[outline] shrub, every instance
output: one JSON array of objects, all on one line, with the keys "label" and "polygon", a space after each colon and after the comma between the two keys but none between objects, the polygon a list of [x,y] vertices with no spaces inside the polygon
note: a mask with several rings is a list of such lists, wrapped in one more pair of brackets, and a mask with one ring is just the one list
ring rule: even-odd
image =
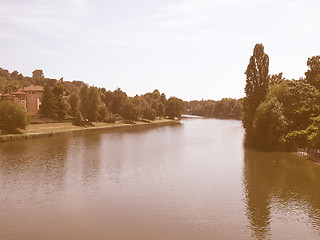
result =
[{"label": "shrub", "polygon": [[143,118],[147,119],[148,120],[155,120],[156,116],[156,111],[150,107],[146,107],[143,112]]},{"label": "shrub", "polygon": [[27,119],[25,111],[18,103],[10,101],[0,101],[0,130],[7,133],[15,133],[20,129],[25,129],[27,125]]},{"label": "shrub", "polygon": [[122,108],[120,112],[120,114],[123,119],[133,121],[137,121],[139,113],[137,107],[133,104],[131,102],[127,102]]},{"label": "shrub", "polygon": [[109,123],[115,123],[116,119],[117,118],[113,115],[110,115],[106,117],[104,121],[104,122]]},{"label": "shrub", "polygon": [[73,124],[77,126],[82,126],[83,125],[82,121],[83,123],[83,118],[81,113],[79,110],[76,115],[76,117]]}]

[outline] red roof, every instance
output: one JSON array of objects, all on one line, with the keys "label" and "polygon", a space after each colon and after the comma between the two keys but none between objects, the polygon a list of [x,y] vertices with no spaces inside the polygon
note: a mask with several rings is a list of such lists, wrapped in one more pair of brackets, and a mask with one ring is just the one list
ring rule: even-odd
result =
[{"label": "red roof", "polygon": [[29,85],[31,86],[24,87],[22,91],[26,92],[27,91],[39,91],[44,92],[44,88],[43,86]]},{"label": "red roof", "polygon": [[16,91],[18,92],[13,92],[12,95],[26,95],[26,93],[21,91]]}]

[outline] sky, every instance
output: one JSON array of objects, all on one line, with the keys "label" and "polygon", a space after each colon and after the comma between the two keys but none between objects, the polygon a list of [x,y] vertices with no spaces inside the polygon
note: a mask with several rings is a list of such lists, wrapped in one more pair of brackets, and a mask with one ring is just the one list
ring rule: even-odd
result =
[{"label": "sky", "polygon": [[118,86],[130,96],[139,95],[157,89],[168,97],[174,96],[187,100],[213,99],[218,100],[225,97],[240,98],[244,96],[245,72],[256,43],[262,43],[270,59],[270,66],[269,70],[271,74],[282,72],[287,79],[298,79],[303,76],[307,69],[306,63],[308,58],[319,54],[320,25],[319,20],[320,1],[256,0],[104,0],[0,0],[0,67],[7,69],[11,72],[16,70],[26,76],[31,76],[34,69],[42,69],[45,77],[59,79],[63,77],[66,81],[80,80],[92,85],[114,91]]}]

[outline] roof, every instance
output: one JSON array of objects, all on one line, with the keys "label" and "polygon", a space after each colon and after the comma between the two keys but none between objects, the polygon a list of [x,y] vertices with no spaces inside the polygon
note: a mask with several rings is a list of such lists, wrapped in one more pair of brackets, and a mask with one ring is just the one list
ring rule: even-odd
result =
[{"label": "roof", "polygon": [[27,91],[37,91],[44,92],[44,88],[43,86],[31,85],[30,86],[24,87],[22,91],[26,92]]},{"label": "roof", "polygon": [[26,93],[21,91],[16,91],[18,92],[13,92],[12,95],[26,95]]}]

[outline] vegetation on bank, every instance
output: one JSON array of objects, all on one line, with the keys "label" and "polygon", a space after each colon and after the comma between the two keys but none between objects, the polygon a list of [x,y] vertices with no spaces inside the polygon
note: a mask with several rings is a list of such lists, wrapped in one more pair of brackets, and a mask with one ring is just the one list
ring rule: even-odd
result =
[{"label": "vegetation on bank", "polygon": [[[102,122],[111,123],[116,121],[116,119],[122,119],[129,122],[144,119],[151,121],[160,118],[168,117],[172,119],[180,117],[183,109],[183,101],[175,97],[171,97],[167,99],[165,93],[160,93],[157,89],[151,92],[138,96],[128,97],[126,93],[119,88],[113,91],[88,85],[81,81],[63,81],[63,77],[59,80],[55,79],[45,78],[43,71],[38,69],[34,71],[32,77],[26,77],[15,70],[11,73],[7,70],[0,68],[0,93],[4,94],[16,91],[21,88],[32,84],[44,86],[44,92],[39,112],[41,117],[51,119],[62,122],[65,118],[74,119],[74,125],[82,125],[85,118],[89,122]],[[6,115],[1,122],[0,129],[5,133],[11,133],[16,132],[19,128],[24,129],[27,123],[25,114],[22,108],[18,110],[19,106],[8,101],[1,101],[4,102],[0,106],[0,113],[2,112],[1,107],[6,111],[10,111],[10,114],[1,114],[1,116]]]},{"label": "vegetation on bank", "polygon": [[294,150],[298,147],[320,149],[320,95],[319,91],[320,85],[320,56],[315,56],[308,59],[307,63],[308,69],[304,77],[297,80],[289,80],[283,77],[282,73],[269,76],[269,56],[264,52],[264,48],[262,44],[256,44],[248,65],[246,72],[246,85],[245,90],[246,96],[243,101],[242,121],[246,132],[246,143],[250,146],[260,149],[267,150]]},{"label": "vegetation on bank", "polygon": [[234,118],[238,119],[241,118],[242,108],[242,99],[223,98],[223,99],[219,101],[209,100],[195,101],[185,102],[185,109],[184,113],[187,114],[200,116],[220,118]]},{"label": "vegetation on bank", "polygon": [[97,122],[93,125],[89,127],[84,127],[76,126],[70,122],[49,123],[41,124],[31,124],[27,126],[25,130],[22,130],[20,134],[12,134],[0,135],[0,142],[4,142],[9,141],[26,139],[44,137],[59,135],[64,135],[82,133],[86,132],[109,131],[119,130],[123,129],[142,128],[157,127],[171,125],[175,125],[180,123],[179,121],[168,119],[157,119],[151,122],[142,121],[136,122],[133,124],[127,124],[120,121],[116,121],[115,123],[111,123]]}]

